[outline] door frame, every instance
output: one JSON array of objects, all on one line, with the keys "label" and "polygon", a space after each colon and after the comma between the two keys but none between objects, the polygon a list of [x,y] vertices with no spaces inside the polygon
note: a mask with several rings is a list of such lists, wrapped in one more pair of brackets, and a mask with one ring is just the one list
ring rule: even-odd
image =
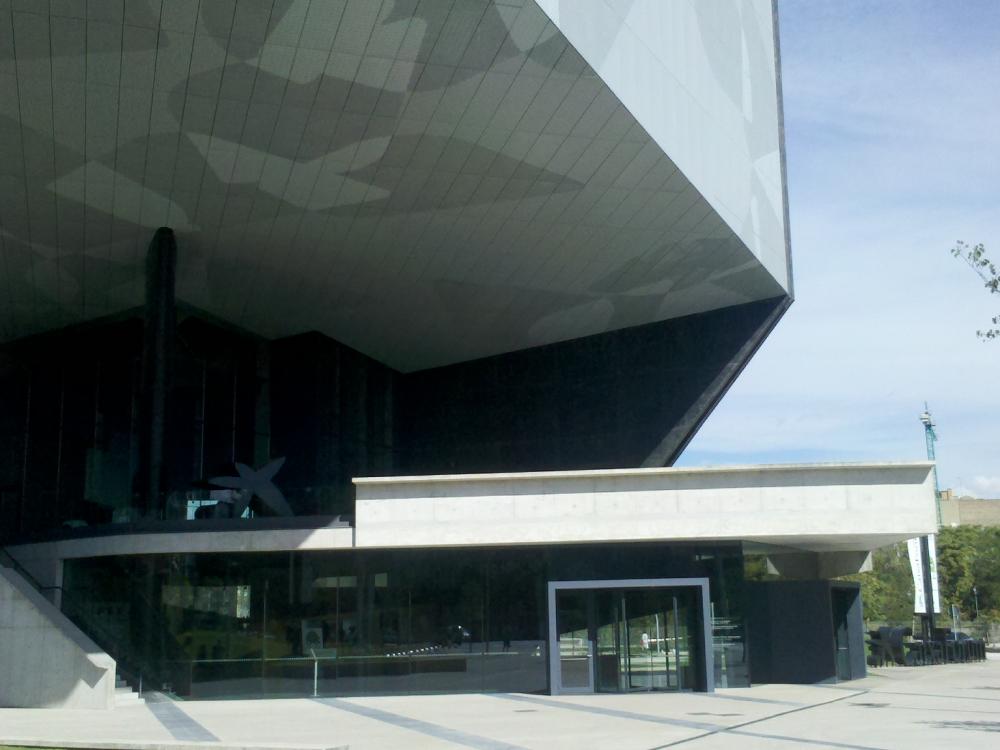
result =
[{"label": "door frame", "polygon": [[593,643],[591,649],[589,689],[561,690],[561,669],[556,618],[556,597],[559,590],[586,590],[690,587],[700,589],[701,599],[703,639],[702,643],[705,671],[704,678],[705,692],[714,692],[714,656],[712,648],[712,627],[708,577],[696,578],[676,578],[597,580],[548,581],[548,642],[550,695],[593,693],[593,671],[595,667]]}]

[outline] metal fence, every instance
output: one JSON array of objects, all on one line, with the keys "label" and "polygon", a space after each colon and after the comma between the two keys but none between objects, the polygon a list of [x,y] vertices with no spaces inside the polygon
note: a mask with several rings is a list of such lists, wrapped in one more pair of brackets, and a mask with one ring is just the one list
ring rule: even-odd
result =
[{"label": "metal fence", "polygon": [[[983,639],[989,647],[1000,648],[1000,621],[970,620],[959,619],[957,624],[945,614],[941,614],[936,617],[938,627],[944,627],[966,633],[973,637]],[[902,621],[866,621],[865,626],[866,631],[877,630],[882,626],[895,627],[911,627],[914,633],[921,632],[921,622],[919,616],[914,616],[912,620]]]}]

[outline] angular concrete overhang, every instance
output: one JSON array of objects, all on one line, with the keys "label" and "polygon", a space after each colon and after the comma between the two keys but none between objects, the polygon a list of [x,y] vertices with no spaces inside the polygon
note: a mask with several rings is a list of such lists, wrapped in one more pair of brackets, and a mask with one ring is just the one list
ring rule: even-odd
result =
[{"label": "angular concrete overhang", "polygon": [[649,469],[356,479],[356,544],[358,548],[534,544],[629,541],[691,541],[734,540],[814,552],[866,551],[937,530],[932,462],[893,463],[822,464]]},{"label": "angular concrete overhang", "polygon": [[180,301],[268,338],[318,330],[403,372],[431,367],[764,299],[791,296],[776,37],[771,0],[736,3],[608,3],[601,0],[402,0],[178,2],[135,0],[124,3],[2,3],[0,10],[0,342],[118,313],[142,304],[144,250],[157,225],[176,229],[180,248],[177,294]]},{"label": "angular concrete overhang", "polygon": [[198,530],[197,523],[188,531],[107,534],[11,546],[10,554],[39,580],[60,586],[62,560],[119,555],[262,552],[511,545],[540,545],[609,542],[688,542],[743,541],[753,550],[794,556],[794,552],[835,553],[867,552],[889,544],[937,531],[932,462],[914,462],[637,469],[404,477],[356,478],[356,518],[353,528],[332,519],[316,519],[317,526],[288,529],[254,527],[254,523],[232,524],[230,531]]},{"label": "angular concrete overhang", "polygon": [[332,522],[327,525],[319,525],[330,519],[317,519],[317,527],[286,529],[254,527],[254,523],[246,523],[225,531],[209,531],[199,530],[160,532],[155,531],[137,532],[127,530],[121,533],[79,537],[7,546],[5,551],[42,586],[58,589],[62,586],[63,561],[74,559],[121,556],[168,554],[223,554],[351,549],[354,545],[354,531],[345,523]]},{"label": "angular concrete overhang", "polygon": [[155,554],[248,553],[277,551],[343,549],[353,547],[353,529],[346,524],[313,528],[281,529],[253,528],[253,523],[246,523],[241,530],[219,531],[158,532],[154,531],[76,537],[62,540],[12,545],[9,550],[18,563],[32,571],[32,563],[37,560],[64,559]]}]

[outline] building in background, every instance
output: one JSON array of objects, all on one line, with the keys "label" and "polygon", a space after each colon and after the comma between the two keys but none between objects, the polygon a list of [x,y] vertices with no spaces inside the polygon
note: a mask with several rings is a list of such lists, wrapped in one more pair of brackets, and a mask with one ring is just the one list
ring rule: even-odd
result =
[{"label": "building in background", "polygon": [[942,490],[940,502],[942,525],[951,526],[967,525],[988,526],[1000,526],[1000,499],[983,499],[966,496],[956,496],[952,490]]},{"label": "building in background", "polygon": [[[21,582],[33,580],[68,619],[116,659],[118,674],[187,697],[461,691],[565,692],[710,689],[758,680],[850,678],[864,671],[858,591],[828,580],[859,568],[872,548],[934,530],[931,464],[673,469],[669,467],[792,301],[775,9],[770,2],[609,4],[595,0],[499,0],[162,3],[138,2],[0,10],[0,335],[0,539]],[[745,551],[763,552],[794,581],[746,596],[741,565]],[[80,670],[48,669],[34,704],[64,704]],[[0,656],[29,672],[40,647],[28,635]],[[45,606],[11,583],[10,600],[41,612]]]}]

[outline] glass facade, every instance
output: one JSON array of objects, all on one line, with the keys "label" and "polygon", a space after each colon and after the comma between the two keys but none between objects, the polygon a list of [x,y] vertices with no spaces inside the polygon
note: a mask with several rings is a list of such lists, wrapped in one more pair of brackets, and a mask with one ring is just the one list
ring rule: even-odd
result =
[{"label": "glass facade", "polygon": [[0,348],[0,527],[0,544],[64,534],[84,535],[94,526],[267,517],[278,514],[255,494],[241,502],[239,491],[212,482],[216,478],[239,479],[238,463],[257,470],[277,458],[285,459],[274,479],[292,515],[301,517],[347,515],[353,512],[352,476],[390,474],[393,464],[391,420],[393,373],[388,368],[321,335],[304,335],[267,343],[191,313],[180,314],[170,365],[170,383],[160,464],[161,490],[153,499],[145,496],[142,479],[143,418],[142,399],[143,321],[137,317],[35,337]]},{"label": "glass facade", "polygon": [[[168,313],[158,334],[139,312],[4,344],[0,356],[0,544],[129,533],[320,527],[353,522],[355,476],[629,467],[644,464],[655,452],[663,464],[695,425],[684,421],[781,301],[773,299],[412,373],[401,373],[318,332],[265,341],[187,306]],[[295,552],[256,554],[157,555],[66,561],[63,607],[128,673],[186,696],[345,694],[549,690],[545,588],[549,581],[678,577],[711,578],[716,684],[747,684],[745,639],[739,604],[742,565],[739,545],[583,544],[553,548]],[[604,681],[628,689],[689,684],[691,660],[667,653],[655,633],[657,623],[689,637],[672,605],[624,603],[608,618],[624,668]],[[640,637],[651,629],[664,662],[644,676],[630,666],[649,654]]]},{"label": "glass facade", "polygon": [[[673,443],[696,426],[683,421],[778,303],[774,299],[412,373],[401,373],[318,332],[267,341],[187,308],[177,311],[177,325],[161,346],[162,386],[152,387],[142,365],[154,338],[138,314],[25,339],[0,346],[0,544],[64,535],[85,535],[95,526],[212,520],[258,519],[278,515],[351,519],[354,506],[353,477],[368,476],[634,467],[665,450],[656,463],[670,463]],[[269,469],[269,481],[283,499],[276,504],[257,491],[243,495],[243,473]],[[162,418],[153,416],[151,389],[165,406]]]},{"label": "glass facade", "polygon": [[552,679],[559,693],[590,692],[635,692],[705,690],[705,657],[704,653],[701,590],[698,585],[676,586],[638,585],[632,588],[556,589],[555,594],[555,623],[558,648],[558,676]]},{"label": "glass facade", "polygon": [[[101,644],[101,637],[117,644],[112,652],[132,677],[142,673],[146,685],[164,686],[179,695],[200,698],[277,695],[341,695],[500,691],[545,692],[549,689],[546,588],[548,581],[665,577],[710,577],[713,608],[725,608],[726,592],[740,591],[741,552],[738,545],[711,548],[656,544],[541,547],[177,555],[79,559],[65,562],[63,609]],[[651,633],[655,647],[664,652],[670,627],[693,639],[689,617],[675,624],[673,607],[644,607],[634,599],[625,627]],[[663,656],[672,686],[694,684],[686,649]],[[637,631],[625,658],[647,656]],[[652,667],[644,677],[637,666],[632,680],[643,685],[662,676]],[[663,640],[656,642],[656,616],[662,618]],[[738,619],[738,609],[730,608],[726,614]]]}]

